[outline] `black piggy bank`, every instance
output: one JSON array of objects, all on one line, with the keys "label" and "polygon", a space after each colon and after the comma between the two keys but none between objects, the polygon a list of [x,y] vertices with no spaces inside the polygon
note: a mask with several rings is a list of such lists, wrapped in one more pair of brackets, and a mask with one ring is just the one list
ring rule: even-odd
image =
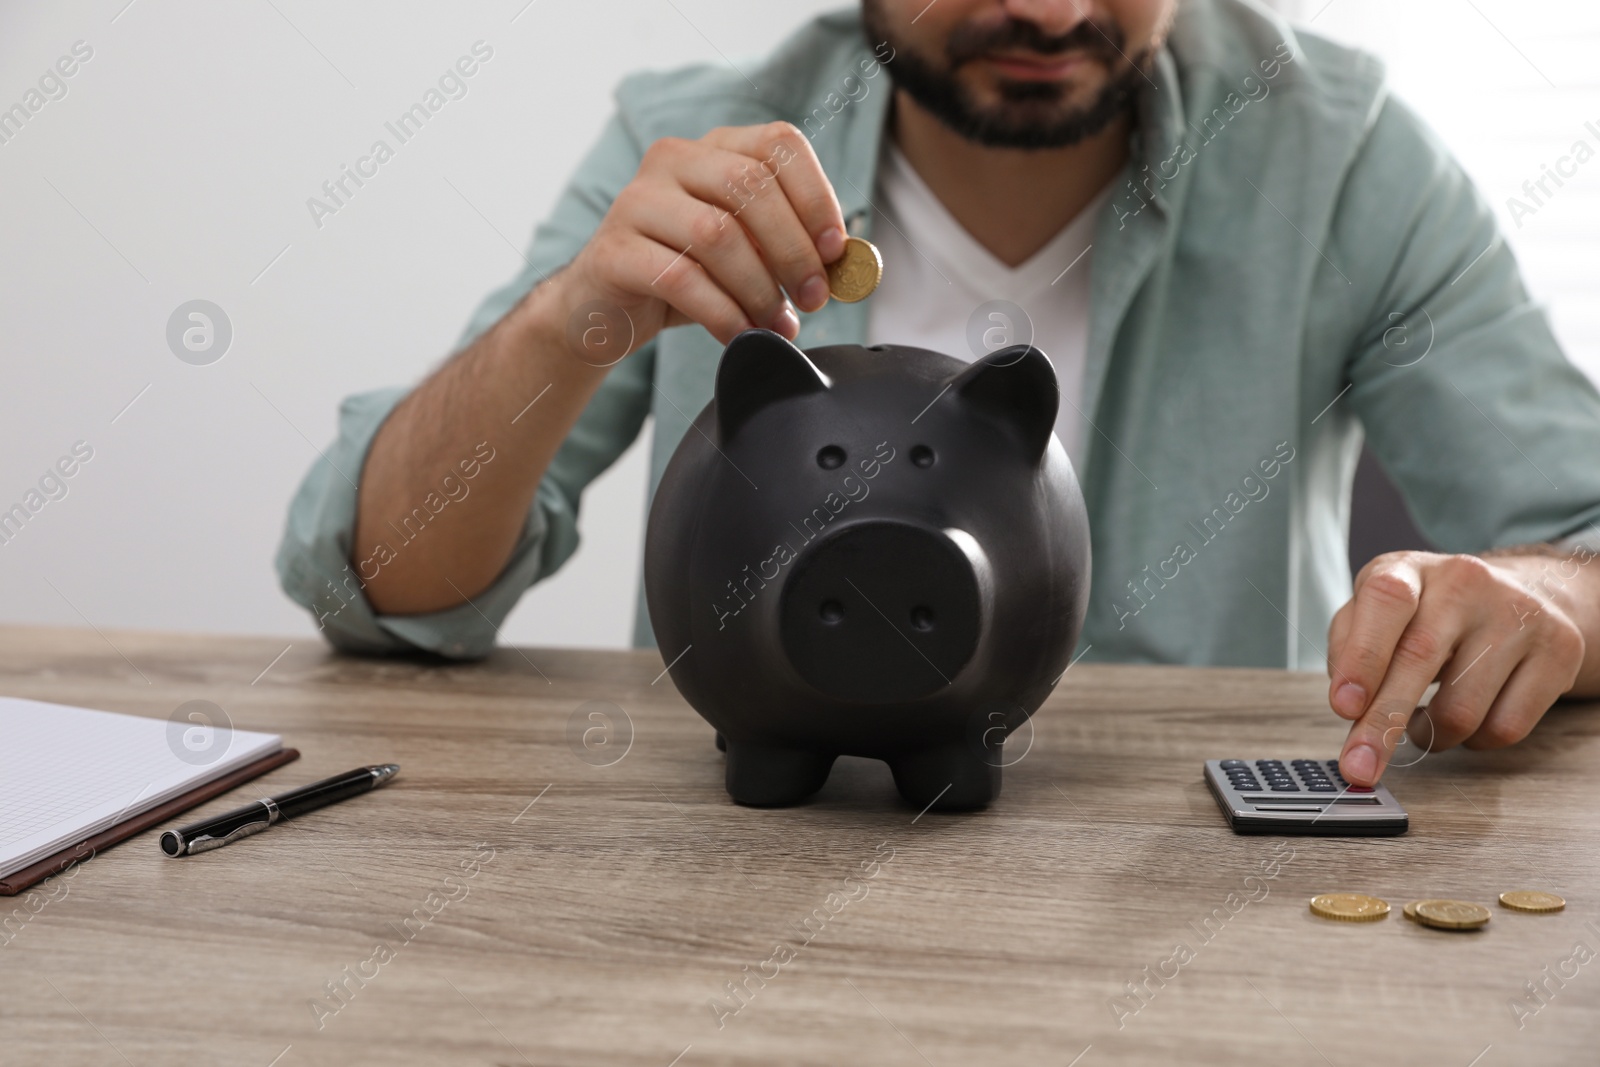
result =
[{"label": "black piggy bank", "polygon": [[712,399],[686,433],[656,490],[647,528],[644,571],[648,612],[673,680],[688,703],[713,725],[726,755],[726,789],[738,804],[779,805],[799,802],[821,788],[839,754],[886,760],[905,799],[917,807],[959,810],[981,807],[999,795],[1003,740],[1033,713],[1068,666],[1085,617],[1090,565],[1089,526],[1077,478],[1053,430],[1060,394],[1046,355],[1026,344],[999,350],[971,364],[931,351],[890,345],[818,347],[805,353],[774,332],[750,329],[734,338],[721,356]]}]

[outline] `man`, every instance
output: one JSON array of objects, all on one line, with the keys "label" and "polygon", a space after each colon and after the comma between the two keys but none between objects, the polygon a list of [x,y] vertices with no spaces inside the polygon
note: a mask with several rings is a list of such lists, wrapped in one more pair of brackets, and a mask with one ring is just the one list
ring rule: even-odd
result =
[{"label": "man", "polygon": [[[579,494],[655,416],[651,485],[710,392],[722,345],[748,327],[768,327],[801,344],[911,342],[966,358],[1012,340],[1031,340],[1052,357],[1064,393],[1058,432],[1078,468],[1092,522],[1095,578],[1082,646],[1092,659],[1297,667],[1326,656],[1332,710],[1353,722],[1341,759],[1351,783],[1375,783],[1403,736],[1426,748],[1503,746],[1523,738],[1560,695],[1600,695],[1600,398],[1560,353],[1487,209],[1444,149],[1385,89],[1372,59],[1295,30],[1243,0],[867,0],[861,11],[827,15],[802,28],[756,70],[698,67],[625,79],[614,116],[531,244],[528,269],[478,309],[455,356],[415,389],[362,394],[345,402],[339,440],[296,495],[278,562],[284,585],[342,649],[482,656],[519,594],[574,551]],[[1343,558],[1350,478],[1363,431],[1404,492],[1421,528],[1449,552],[1384,555],[1351,580]],[[847,231],[880,242],[888,262],[883,289],[862,305],[828,302],[822,267],[840,256]],[[1441,683],[1425,715],[1412,712],[1432,682]],[[653,643],[641,610],[636,643]]]}]

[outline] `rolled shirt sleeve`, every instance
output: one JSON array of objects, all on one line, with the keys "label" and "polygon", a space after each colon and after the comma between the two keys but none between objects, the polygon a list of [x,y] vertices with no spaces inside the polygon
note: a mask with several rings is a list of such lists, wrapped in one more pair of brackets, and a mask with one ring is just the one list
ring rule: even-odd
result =
[{"label": "rolled shirt sleeve", "polygon": [[[276,561],[280,582],[288,597],[310,610],[325,638],[339,650],[371,654],[423,650],[454,658],[480,658],[493,649],[499,628],[526,588],[559,568],[577,548],[579,503],[585,487],[619,457],[636,437],[650,408],[656,346],[652,339],[614,367],[590,401],[541,480],[509,560],[492,585],[466,603],[436,613],[379,616],[368,603],[352,560],[359,476],[375,433],[410,388],[388,388],[352,395],[341,403],[336,441],[314,463],[293,497]],[[524,269],[511,281],[488,296],[473,314],[456,348],[465,348],[497,322],[539,282],[571,260],[586,243],[619,191],[636,173],[643,148],[619,115],[613,115],[547,218],[536,228]]]},{"label": "rolled shirt sleeve", "polygon": [[1346,248],[1366,247],[1368,254],[1354,257],[1376,296],[1348,361],[1349,401],[1359,415],[1372,450],[1400,488],[1420,529],[1446,552],[1474,552],[1513,544],[1557,541],[1586,533],[1591,543],[1600,517],[1600,397],[1587,377],[1565,358],[1542,309],[1529,300],[1515,261],[1490,209],[1444,146],[1409,110],[1391,98],[1382,107],[1353,172],[1334,241]]}]

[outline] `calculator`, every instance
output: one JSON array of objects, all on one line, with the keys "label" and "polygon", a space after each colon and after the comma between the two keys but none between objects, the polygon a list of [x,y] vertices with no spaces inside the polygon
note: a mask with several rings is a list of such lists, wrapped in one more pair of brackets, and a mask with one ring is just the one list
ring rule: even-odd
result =
[{"label": "calculator", "polygon": [[1337,759],[1320,760],[1306,758],[1286,760],[1265,758],[1206,760],[1203,777],[1235,833],[1317,834],[1342,836],[1399,835],[1408,829],[1408,814],[1381,783],[1373,787],[1349,785],[1340,772]]}]

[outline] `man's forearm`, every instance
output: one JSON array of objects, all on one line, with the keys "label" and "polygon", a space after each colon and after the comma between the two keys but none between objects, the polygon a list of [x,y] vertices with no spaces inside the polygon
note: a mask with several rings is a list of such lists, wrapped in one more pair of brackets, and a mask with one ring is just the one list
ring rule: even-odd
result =
[{"label": "man's forearm", "polygon": [[399,403],[374,437],[360,479],[351,568],[361,577],[371,606],[380,614],[415,614],[451,608],[486,589],[505,566],[520,534],[535,491],[552,458],[606,374],[568,351],[562,274],[542,284],[472,345],[451,359]]}]

